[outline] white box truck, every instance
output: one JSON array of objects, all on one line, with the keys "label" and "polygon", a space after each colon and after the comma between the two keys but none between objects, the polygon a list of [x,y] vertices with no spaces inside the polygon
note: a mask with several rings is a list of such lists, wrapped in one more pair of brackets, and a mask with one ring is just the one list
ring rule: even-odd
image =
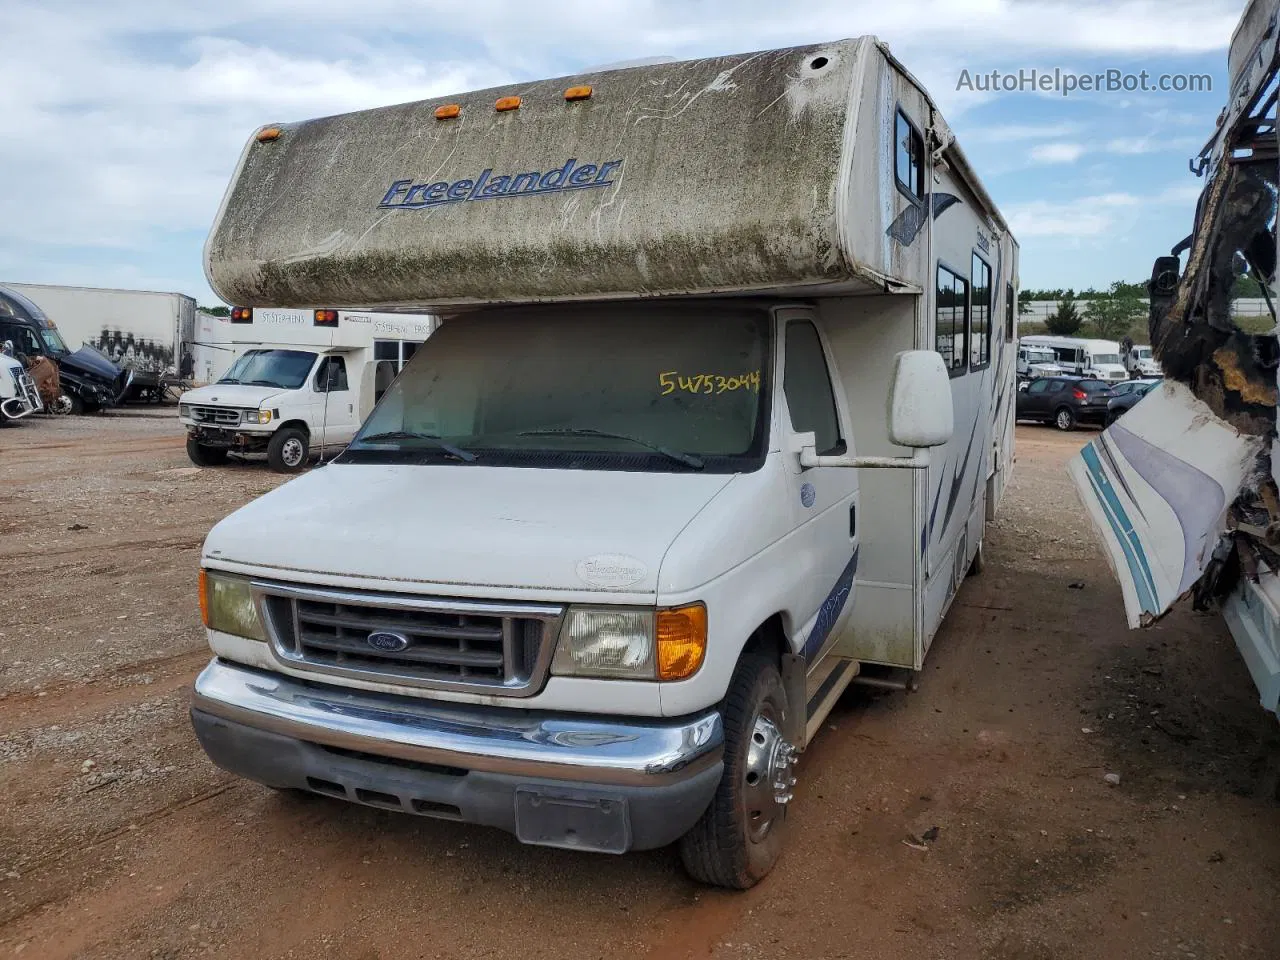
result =
[{"label": "white box truck", "polygon": [[274,470],[293,473],[304,468],[312,455],[334,454],[350,441],[361,421],[393,381],[397,373],[434,329],[435,317],[348,311],[235,307],[226,324],[209,325],[216,337],[199,348],[226,366],[215,383],[183,393],[179,407],[179,420],[187,429],[187,453],[194,464],[208,467],[223,462],[229,454],[264,454]]},{"label": "white box truck", "polygon": [[1113,382],[1129,380],[1129,374],[1121,357],[1121,350],[1119,342],[1095,339],[1041,335],[1023,336],[1019,342],[1024,347],[1052,350],[1057,365],[1067,374]]},{"label": "white box truck", "polygon": [[4,284],[36,303],[53,322],[72,352],[87,344],[100,351],[114,364],[133,373],[130,389],[122,400],[160,401],[164,396],[166,383],[191,376],[196,303],[192,297],[179,293],[22,283]]},{"label": "white box truck", "polygon": [[261,129],[249,140],[206,245],[206,275],[223,299],[254,306],[316,304],[431,310],[444,317],[341,455],[221,520],[203,544],[201,597],[213,660],[196,681],[191,718],[205,751],[221,767],[267,784],[405,812],[494,825],[529,843],[615,853],[678,842],[688,871],[704,882],[746,888],[766,875],[780,853],[797,760],[840,693],[855,679],[904,686],[922,662],[966,572],[981,566],[983,531],[1011,470],[1018,245],[926,92],[874,37],[595,73]]}]

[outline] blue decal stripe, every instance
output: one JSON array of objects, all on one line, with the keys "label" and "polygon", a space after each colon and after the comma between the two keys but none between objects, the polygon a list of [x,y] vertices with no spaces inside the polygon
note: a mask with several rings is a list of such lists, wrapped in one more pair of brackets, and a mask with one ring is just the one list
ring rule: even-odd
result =
[{"label": "blue decal stripe", "polygon": [[804,645],[802,653],[806,660],[810,660],[821,650],[840,615],[848,599],[858,567],[859,549],[855,548],[852,557],[821,606],[815,623]]},{"label": "blue decal stripe", "polygon": [[1123,507],[1102,470],[1102,466],[1095,450],[1090,444],[1081,450],[1082,459],[1089,471],[1089,480],[1094,491],[1103,505],[1111,528],[1123,552],[1143,610],[1154,615],[1160,611],[1156,602],[1156,585],[1139,539]]}]

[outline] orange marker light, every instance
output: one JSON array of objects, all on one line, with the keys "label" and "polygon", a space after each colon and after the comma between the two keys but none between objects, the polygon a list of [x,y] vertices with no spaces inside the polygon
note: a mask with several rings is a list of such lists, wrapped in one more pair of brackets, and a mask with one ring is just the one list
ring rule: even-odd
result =
[{"label": "orange marker light", "polygon": [[521,99],[518,95],[499,98],[495,104],[495,109],[499,112],[513,111],[519,108],[521,104]]},{"label": "orange marker light", "polygon": [[320,309],[314,311],[314,325],[319,326],[338,326],[338,311],[330,309]]},{"label": "orange marker light", "polygon": [[656,631],[658,661],[657,676],[659,680],[681,680],[692,676],[701,666],[705,656],[707,636],[707,615],[705,606],[701,603],[668,610],[659,610],[657,614]]},{"label": "orange marker light", "polygon": [[207,628],[209,625],[208,590],[207,572],[202,567],[199,572],[199,604],[202,622]]},{"label": "orange marker light", "polygon": [[448,104],[435,108],[434,115],[436,119],[441,120],[457,118],[461,112],[461,107],[457,104]]},{"label": "orange marker light", "polygon": [[256,136],[257,142],[262,143],[275,141],[281,137],[283,132],[280,127],[267,127],[259,131]]},{"label": "orange marker light", "polygon": [[576,101],[588,99],[592,96],[593,90],[591,86],[587,85],[569,87],[564,94],[565,101]]},{"label": "orange marker light", "polygon": [[242,307],[236,307],[232,309],[230,317],[232,323],[252,323],[253,316],[253,312],[252,308]]}]

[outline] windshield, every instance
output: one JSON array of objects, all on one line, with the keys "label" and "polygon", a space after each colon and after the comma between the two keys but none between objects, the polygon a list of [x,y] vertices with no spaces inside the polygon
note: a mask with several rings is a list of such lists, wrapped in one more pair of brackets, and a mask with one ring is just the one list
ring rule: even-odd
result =
[{"label": "windshield", "polygon": [[253,385],[275,387],[282,389],[297,389],[305,383],[317,354],[307,351],[275,349],[249,350],[236,361],[218,383]]},{"label": "windshield", "polygon": [[1092,359],[1094,364],[1108,364],[1117,365],[1121,363],[1119,354],[1096,354]]},{"label": "windshield", "polygon": [[437,462],[476,459],[481,463],[587,469],[740,471],[748,459],[763,461],[767,383],[769,314],[761,309],[647,304],[507,310],[456,319],[442,324],[393,383],[344,456],[344,460],[392,459]]},{"label": "windshield", "polygon": [[1055,362],[1055,355],[1051,350],[1045,349],[1030,349],[1026,351],[1026,357],[1029,363],[1051,363]]},{"label": "windshield", "polygon": [[46,349],[53,355],[61,355],[69,353],[69,349],[57,331],[52,329],[40,329],[40,335]]},{"label": "windshield", "polygon": [[1135,349],[1136,356],[1140,359],[1150,359],[1152,356],[1151,348],[1147,347],[1140,347]]}]

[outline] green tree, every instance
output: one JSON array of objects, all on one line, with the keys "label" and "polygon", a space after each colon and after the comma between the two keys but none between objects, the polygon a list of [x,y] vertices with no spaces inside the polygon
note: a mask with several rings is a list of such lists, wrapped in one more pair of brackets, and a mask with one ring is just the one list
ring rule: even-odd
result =
[{"label": "green tree", "polygon": [[1137,285],[1117,282],[1111,284],[1106,296],[1091,300],[1084,317],[1101,340],[1117,340],[1131,330],[1135,324],[1147,311],[1147,305],[1137,291]]},{"label": "green tree", "polygon": [[211,315],[221,317],[230,317],[230,311],[228,307],[219,305],[214,307],[198,306],[198,310]]},{"label": "green tree", "polygon": [[1073,291],[1068,290],[1064,296],[1059,302],[1057,311],[1046,319],[1046,327],[1050,333],[1060,336],[1070,336],[1078,331],[1082,323],[1082,319],[1075,303]]}]

